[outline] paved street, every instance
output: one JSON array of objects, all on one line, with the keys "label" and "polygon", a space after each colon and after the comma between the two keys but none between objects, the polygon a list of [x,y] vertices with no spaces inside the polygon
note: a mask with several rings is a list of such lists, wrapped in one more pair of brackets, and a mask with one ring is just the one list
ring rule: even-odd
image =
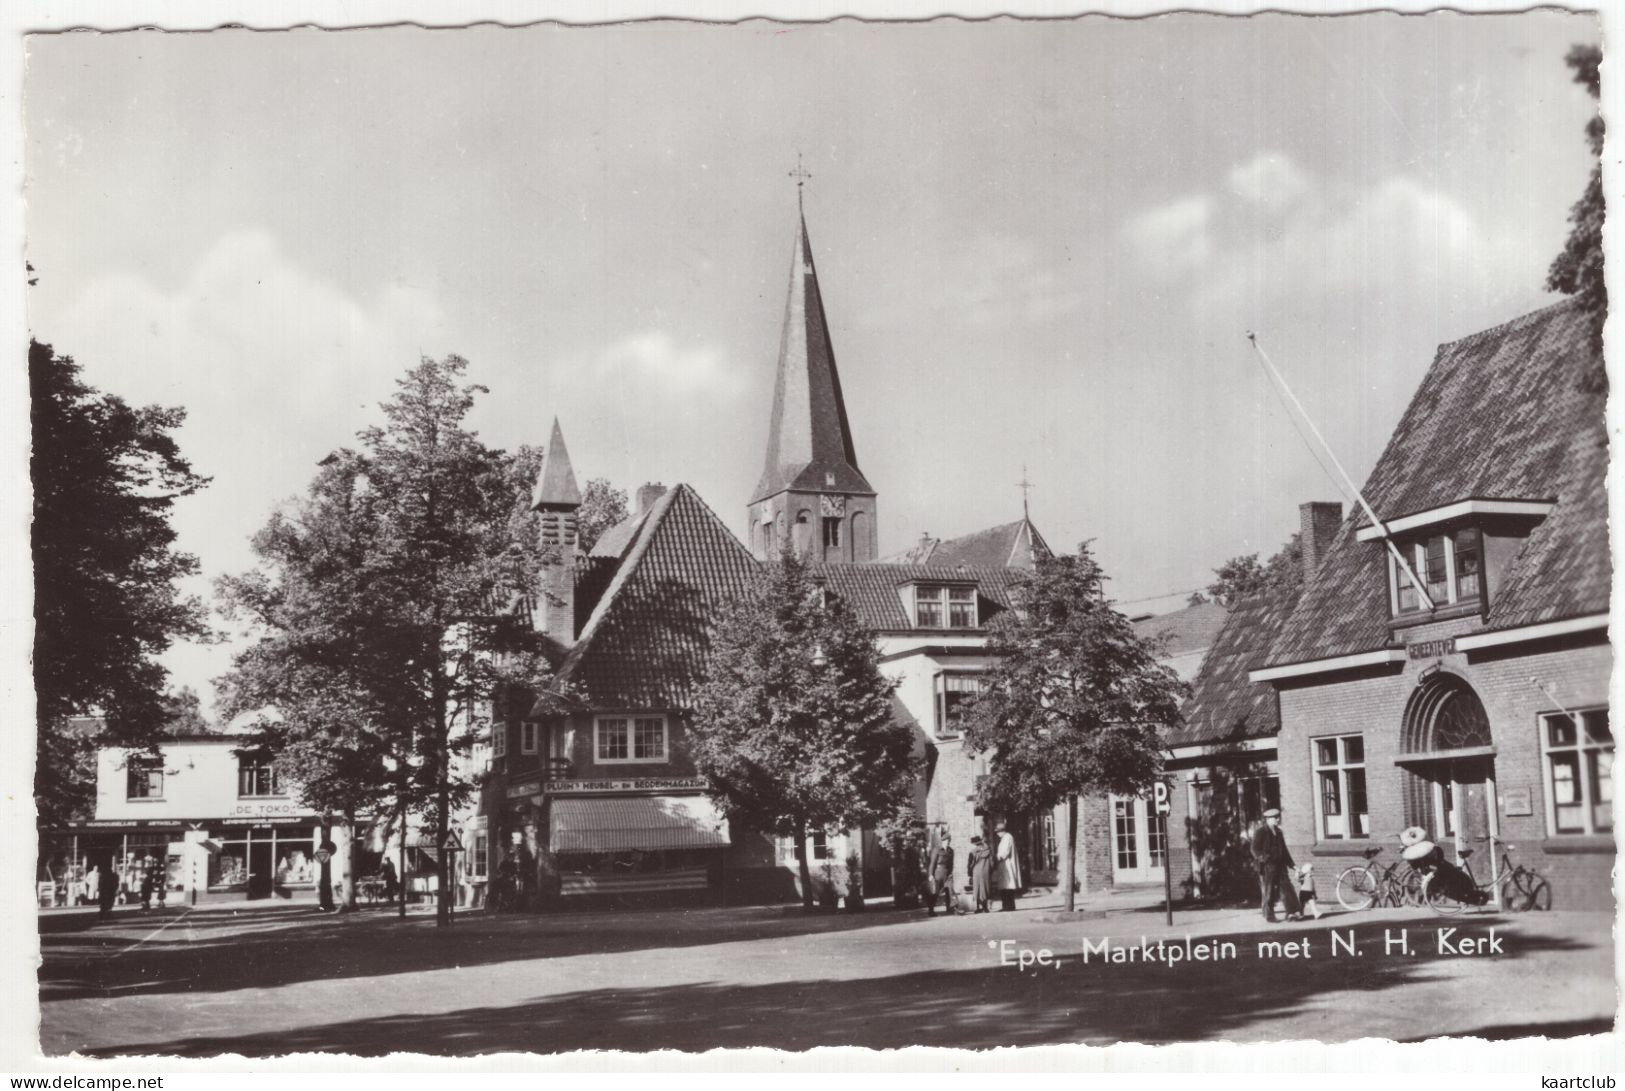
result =
[{"label": "paved street", "polygon": [[[129,913],[95,924],[93,914],[43,914],[42,1047],[46,1053],[214,1055],[333,1051],[375,1055],[400,1050],[437,1054],[604,1049],[927,1045],[970,1048],[1079,1042],[1391,1038],[1410,1041],[1439,1035],[1564,1036],[1608,1030],[1615,1008],[1610,916],[1570,912],[1504,917],[1480,913],[1453,920],[1404,911],[1339,915],[1265,931],[1250,911],[1180,912],[1170,932],[1159,909],[1129,905],[1073,922],[1026,901],[1018,913],[952,918],[891,911],[807,917],[764,908],[462,918],[448,931],[419,914],[402,921],[379,910],[338,918],[287,905]],[[999,941],[1055,951],[1056,966],[1024,970],[1000,964]],[[1501,953],[1439,954],[1438,929],[1455,927],[1446,943],[1496,932]],[[1157,939],[1182,939],[1192,934],[1191,960],[1169,966]],[[1100,942],[1108,936],[1134,946],[1133,962],[1107,962]],[[1203,943],[1234,943],[1235,958],[1198,962]],[[1331,936],[1351,930],[1359,954],[1333,957]],[[1307,947],[1260,956],[1259,940],[1307,941]],[[1396,948],[1403,928],[1412,954]]]}]

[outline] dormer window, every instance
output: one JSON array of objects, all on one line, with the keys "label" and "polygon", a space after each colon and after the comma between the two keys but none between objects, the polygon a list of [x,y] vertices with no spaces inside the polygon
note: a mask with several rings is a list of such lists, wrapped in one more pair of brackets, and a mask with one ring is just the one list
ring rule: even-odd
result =
[{"label": "dormer window", "polygon": [[979,624],[975,587],[967,586],[918,585],[915,590],[915,627],[926,629],[976,629]]},{"label": "dormer window", "polygon": [[1480,603],[1483,595],[1483,549],[1481,533],[1474,527],[1466,527],[1417,539],[1403,540],[1396,545],[1411,565],[1411,573],[1406,573],[1391,554],[1387,554],[1391,595],[1391,611],[1396,616],[1426,611],[1426,606],[1411,579],[1412,573],[1421,580],[1434,610],[1454,606]]}]

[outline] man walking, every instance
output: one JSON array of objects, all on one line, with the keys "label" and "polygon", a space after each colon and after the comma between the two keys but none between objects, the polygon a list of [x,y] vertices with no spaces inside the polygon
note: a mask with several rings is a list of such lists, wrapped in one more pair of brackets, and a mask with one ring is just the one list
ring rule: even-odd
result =
[{"label": "man walking", "polygon": [[1289,920],[1301,919],[1293,875],[1294,862],[1280,829],[1281,813],[1280,808],[1270,808],[1263,812],[1263,824],[1256,828],[1251,838],[1251,854],[1260,885],[1263,918],[1266,922],[1275,923],[1273,904],[1278,892]]},{"label": "man walking", "polygon": [[934,915],[936,904],[939,897],[943,899],[946,913],[950,915],[957,915],[957,900],[953,889],[955,856],[950,834],[944,831],[930,857],[928,865],[928,873],[931,885],[931,901],[928,907],[928,916]]}]

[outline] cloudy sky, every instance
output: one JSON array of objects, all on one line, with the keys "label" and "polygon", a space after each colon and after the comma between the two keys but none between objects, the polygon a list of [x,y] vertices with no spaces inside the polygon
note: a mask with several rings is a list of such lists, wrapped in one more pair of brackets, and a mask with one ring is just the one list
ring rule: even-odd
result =
[{"label": "cloudy sky", "polygon": [[[1230,555],[1273,551],[1296,527],[1298,502],[1339,497],[1267,382],[1243,335],[1254,328],[1356,479],[1367,473],[1439,344],[1551,302],[1540,286],[1590,166],[1581,131],[1593,106],[1561,60],[1572,43],[1598,39],[1592,17],[1546,12],[1511,16],[1173,17],[1127,20],[623,26],[34,36],[25,80],[28,256],[42,279],[29,298],[31,332],[80,360],[91,383],[136,401],[186,406],[183,446],[213,485],[177,512],[182,538],[212,576],[249,566],[248,538],[280,500],[301,491],[324,453],[351,440],[420,354],[461,353],[490,391],[474,421],[490,444],[542,443],[557,414],[581,478],[691,483],[738,532],[761,464],[796,208],[792,169],[799,151],[810,172],[805,208],[862,468],[878,490],[882,552],[1018,517],[1025,466],[1035,521],[1058,549],[1091,538],[1120,599],[1136,610],[1199,585]],[[172,652],[177,680],[203,689],[229,660],[226,647]]]}]

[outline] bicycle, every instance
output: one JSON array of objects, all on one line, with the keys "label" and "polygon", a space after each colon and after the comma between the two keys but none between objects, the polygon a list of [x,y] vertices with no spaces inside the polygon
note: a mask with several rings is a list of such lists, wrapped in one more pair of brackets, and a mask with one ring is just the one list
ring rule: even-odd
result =
[{"label": "bicycle", "polygon": [[1501,846],[1500,878],[1480,883],[1472,872],[1471,859],[1476,850],[1470,848],[1461,850],[1459,872],[1471,885],[1470,892],[1459,884],[1440,878],[1445,873],[1436,866],[1423,879],[1424,900],[1435,912],[1446,915],[1461,912],[1467,905],[1484,905],[1499,884],[1501,909],[1509,912],[1548,911],[1551,907],[1551,892],[1549,883],[1537,872],[1513,861],[1510,854],[1516,847],[1491,836],[1475,840]]},{"label": "bicycle", "polygon": [[1374,907],[1419,907],[1422,903],[1422,875],[1401,860],[1385,865],[1378,865],[1374,859],[1384,851],[1376,846],[1364,849],[1365,863],[1350,866],[1339,874],[1336,884],[1337,900],[1348,911],[1358,911]]}]

